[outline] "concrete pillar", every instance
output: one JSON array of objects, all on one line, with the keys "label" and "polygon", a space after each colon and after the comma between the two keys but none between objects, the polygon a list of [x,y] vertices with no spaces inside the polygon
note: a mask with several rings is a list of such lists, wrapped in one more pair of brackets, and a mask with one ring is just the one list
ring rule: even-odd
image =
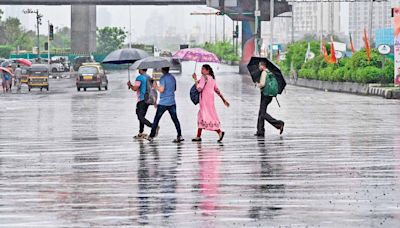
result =
[{"label": "concrete pillar", "polygon": [[77,53],[90,53],[96,51],[96,5],[71,5],[71,51]]},{"label": "concrete pillar", "polygon": [[248,74],[247,65],[254,54],[255,49],[254,34],[253,36],[255,29],[255,25],[254,21],[242,21],[242,57],[240,62],[239,71],[240,74]]}]

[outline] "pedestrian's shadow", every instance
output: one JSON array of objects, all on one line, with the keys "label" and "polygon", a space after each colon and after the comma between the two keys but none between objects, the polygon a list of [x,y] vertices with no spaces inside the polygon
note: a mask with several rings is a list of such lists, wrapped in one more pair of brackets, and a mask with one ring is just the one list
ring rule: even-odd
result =
[{"label": "pedestrian's shadow", "polygon": [[[137,221],[140,226],[151,226],[155,225],[151,219],[151,215],[156,211],[161,210],[163,222],[162,220],[163,227],[167,224],[173,225],[169,218],[175,213],[177,205],[177,196],[176,198],[178,168],[181,164],[182,146],[181,144],[177,144],[176,149],[169,149],[160,156],[158,143],[147,144],[143,141],[139,141],[139,150],[138,169],[137,173],[138,177],[138,190],[137,195],[138,217]],[[166,159],[167,153],[173,157]]]}]

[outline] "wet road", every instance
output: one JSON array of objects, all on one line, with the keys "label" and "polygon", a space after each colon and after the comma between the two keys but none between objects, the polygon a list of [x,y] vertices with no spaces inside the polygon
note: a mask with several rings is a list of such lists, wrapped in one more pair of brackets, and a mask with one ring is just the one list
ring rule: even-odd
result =
[{"label": "wet road", "polygon": [[[188,92],[192,83],[190,79],[190,66],[184,66],[188,71],[182,76],[177,76],[178,86],[177,102],[178,112],[186,141],[178,145],[171,143],[176,134],[170,117],[166,115],[162,118],[160,136],[152,143],[132,140],[139,129],[135,113],[135,97],[126,87],[126,75],[122,72],[110,74],[110,91],[76,92],[73,79],[51,80],[51,92],[35,92],[22,94],[0,95],[1,108],[0,113],[0,227],[133,227],[140,226],[161,227],[400,227],[400,132],[399,101],[335,93],[329,93],[289,86],[285,95],[280,97],[281,109],[274,101],[269,109],[272,115],[286,121],[285,133],[281,137],[273,127],[267,126],[266,138],[261,140],[254,138],[259,98],[258,91],[251,86],[250,78],[231,73],[235,68],[221,66],[217,71],[217,83],[232,105],[227,110],[220,101],[216,102],[223,128],[227,133],[223,144],[218,144],[216,133],[205,133],[201,144],[189,142],[196,132],[197,107],[190,102]],[[148,116],[153,117],[156,110],[151,107]]]}]

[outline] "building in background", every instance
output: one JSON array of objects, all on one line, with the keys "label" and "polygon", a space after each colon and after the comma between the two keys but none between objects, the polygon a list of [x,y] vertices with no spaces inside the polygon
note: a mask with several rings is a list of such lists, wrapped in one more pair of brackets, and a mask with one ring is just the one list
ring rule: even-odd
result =
[{"label": "building in background", "polygon": [[[359,49],[364,47],[364,39],[363,41],[364,33],[364,29],[369,29],[370,4],[363,2],[356,2],[349,4],[349,31],[352,35],[355,49]],[[376,33],[378,29],[390,27],[392,26],[391,9],[391,1],[385,2],[373,2],[372,13],[372,37],[368,37],[373,45],[375,43]]]},{"label": "building in background", "polygon": [[[352,35],[354,45],[357,50],[364,47],[364,29],[369,29],[370,5],[368,2],[353,2],[303,2],[293,3],[294,19],[293,30],[294,28],[294,41],[302,39],[306,36],[318,39],[323,35],[326,38],[332,34],[344,41],[348,42],[350,33]],[[388,37],[387,31],[383,32],[380,29],[393,27],[393,20],[391,17],[391,7],[400,6],[400,0],[389,0],[387,1],[377,1],[373,2],[372,13],[372,37],[369,37],[371,44],[375,44],[375,38],[382,39],[382,35]],[[291,18],[274,18],[274,43],[288,43],[291,41],[292,25]],[[270,43],[270,22],[263,22],[262,29],[262,37],[266,43]],[[284,15],[290,16],[291,12]],[[380,37],[376,37],[377,33]]]}]

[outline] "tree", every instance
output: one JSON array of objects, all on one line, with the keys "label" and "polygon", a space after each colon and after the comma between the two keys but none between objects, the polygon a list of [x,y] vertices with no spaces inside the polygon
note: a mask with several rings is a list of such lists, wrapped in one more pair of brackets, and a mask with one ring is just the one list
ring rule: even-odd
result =
[{"label": "tree", "polygon": [[117,49],[122,48],[124,42],[127,36],[125,31],[122,29],[118,27],[105,27],[97,30],[97,49],[102,51],[103,52],[107,53],[113,51]]},{"label": "tree", "polygon": [[5,41],[6,39],[7,44],[14,44],[22,34],[23,32],[21,27],[21,23],[19,19],[18,18],[10,17],[6,19],[6,20],[4,23]]},{"label": "tree", "polygon": [[52,43],[52,47],[58,48],[69,49],[71,45],[71,31],[69,27],[64,27],[60,28],[56,28],[56,32],[54,35],[54,39]]}]

